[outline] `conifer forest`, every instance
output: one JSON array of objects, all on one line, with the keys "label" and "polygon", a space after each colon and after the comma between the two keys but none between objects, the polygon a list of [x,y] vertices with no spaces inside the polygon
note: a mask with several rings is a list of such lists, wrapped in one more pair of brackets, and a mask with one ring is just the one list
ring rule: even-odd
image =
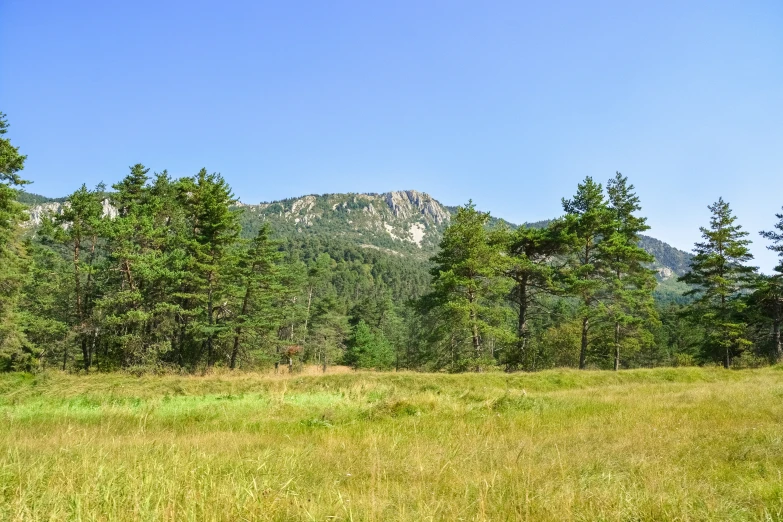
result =
[{"label": "conifer forest", "polygon": [[[362,232],[358,217],[369,219],[379,210],[379,195],[327,195],[252,206],[240,202],[223,176],[205,169],[180,179],[135,164],[106,185],[79,187],[58,201],[35,195],[25,180],[23,145],[12,142],[8,119],[2,115],[0,131],[0,371],[57,369],[75,373],[112,371],[202,373],[214,368],[249,370],[281,368],[294,373],[304,365],[347,366],[357,369],[443,372],[532,371],[563,367],[614,370],[642,367],[716,365],[733,368],[773,365],[783,359],[783,213],[770,216],[767,230],[748,231],[723,197],[708,205],[710,215],[690,255],[648,237],[643,202],[630,177],[618,172],[604,181],[587,177],[562,198],[562,215],[545,222],[514,225],[478,209],[472,202],[449,208],[418,192],[411,214],[391,194],[385,224]],[[762,242],[780,257],[773,274],[759,273],[748,247],[752,240]]]}]

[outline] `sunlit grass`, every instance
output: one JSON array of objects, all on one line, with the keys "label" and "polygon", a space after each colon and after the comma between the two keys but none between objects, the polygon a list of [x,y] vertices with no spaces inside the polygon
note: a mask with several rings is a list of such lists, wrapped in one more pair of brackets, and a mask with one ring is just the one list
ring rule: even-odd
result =
[{"label": "sunlit grass", "polygon": [[750,371],[683,368],[613,372],[550,371],[532,375],[474,374],[469,375],[383,374],[366,373],[296,377],[253,375],[133,377],[121,374],[80,376],[57,374],[0,376],[0,519],[5,520],[762,520],[783,520],[783,372],[776,368]]}]

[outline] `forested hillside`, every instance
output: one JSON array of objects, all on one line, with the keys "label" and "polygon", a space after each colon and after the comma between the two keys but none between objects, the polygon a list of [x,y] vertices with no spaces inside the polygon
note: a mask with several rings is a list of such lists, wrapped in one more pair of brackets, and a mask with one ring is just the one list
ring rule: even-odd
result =
[{"label": "forested hillside", "polygon": [[[380,266],[377,272],[384,273],[387,284],[392,283],[402,277],[401,284],[395,291],[395,297],[418,297],[429,285],[428,276],[420,277],[429,270],[430,259],[437,251],[445,229],[459,207],[447,206],[425,193],[410,190],[378,194],[335,194],[313,195],[260,204],[246,204],[237,202],[236,207],[240,209],[241,236],[251,239],[265,223],[271,225],[272,236],[283,241],[289,249],[299,249],[306,259],[327,251],[334,259]],[[659,281],[664,282],[686,273],[691,255],[656,239],[640,234],[640,245],[656,259],[651,265],[657,272]],[[37,226],[45,213],[57,214],[66,198],[51,199],[19,190],[19,201],[30,205],[30,226]],[[491,216],[489,226],[493,228],[505,226],[513,230],[519,226]],[[687,288],[669,283],[661,289],[682,294]],[[547,226],[552,221],[541,221],[525,225],[538,228]],[[407,266],[410,270],[389,271],[388,266]]]}]

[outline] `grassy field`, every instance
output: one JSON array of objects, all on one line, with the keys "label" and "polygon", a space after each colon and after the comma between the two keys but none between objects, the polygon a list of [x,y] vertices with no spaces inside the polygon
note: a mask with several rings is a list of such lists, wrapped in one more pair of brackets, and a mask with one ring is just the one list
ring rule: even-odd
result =
[{"label": "grassy field", "polygon": [[574,520],[597,521],[676,520],[783,520],[783,371],[779,368],[741,371],[683,368],[613,372],[552,371],[531,375],[480,374],[458,375],[349,373],[320,376],[217,375],[202,377],[134,377],[126,375],[0,375],[0,520],[414,520]]}]

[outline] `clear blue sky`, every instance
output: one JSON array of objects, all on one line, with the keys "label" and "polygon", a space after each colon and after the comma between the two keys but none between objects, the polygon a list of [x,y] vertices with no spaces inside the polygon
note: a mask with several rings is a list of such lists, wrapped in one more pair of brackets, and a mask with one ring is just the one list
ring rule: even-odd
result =
[{"label": "clear blue sky", "polygon": [[768,270],[774,262],[756,231],[771,228],[783,202],[783,2],[776,0],[507,2],[409,1],[213,1],[59,1],[1,0],[0,5],[0,109],[9,115],[11,139],[29,156],[25,175],[36,183],[31,190],[49,196],[63,196],[83,183],[117,182],[136,161],[176,175],[192,175],[201,167],[224,174],[242,200],[249,203],[314,193],[382,191],[411,188],[428,192],[446,204],[461,204],[472,198],[480,208],[517,223],[560,215],[560,197],[572,195],[578,181],[589,175],[604,181],[620,170],[636,185],[654,235],[688,251],[708,220],[707,205],[723,195],[752,235],[757,263]]}]

